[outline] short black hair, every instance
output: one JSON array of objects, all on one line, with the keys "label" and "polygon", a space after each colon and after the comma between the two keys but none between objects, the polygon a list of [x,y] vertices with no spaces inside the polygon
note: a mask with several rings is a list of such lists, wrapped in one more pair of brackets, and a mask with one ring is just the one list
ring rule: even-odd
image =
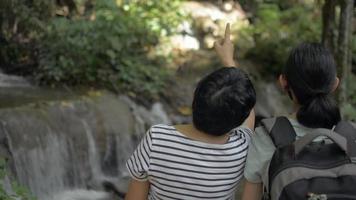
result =
[{"label": "short black hair", "polygon": [[250,113],[256,102],[256,95],[254,87],[247,74],[242,69],[231,67],[223,67],[211,73],[202,79],[198,84],[195,91],[192,105],[193,119],[193,123],[196,128],[201,131],[208,134],[218,136],[222,135],[241,125],[246,120]]}]

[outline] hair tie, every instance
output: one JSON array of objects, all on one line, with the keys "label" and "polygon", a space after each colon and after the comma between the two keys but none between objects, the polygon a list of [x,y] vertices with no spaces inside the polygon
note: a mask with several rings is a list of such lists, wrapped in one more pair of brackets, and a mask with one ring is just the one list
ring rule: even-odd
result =
[{"label": "hair tie", "polygon": [[314,91],[312,95],[308,95],[310,96],[306,99],[305,100],[302,104],[303,105],[309,105],[313,100],[318,99],[324,98],[328,96],[329,94],[329,92],[322,91],[318,90],[320,91]]},{"label": "hair tie", "polygon": [[313,96],[316,97],[320,97],[318,98],[322,97],[325,97],[329,95],[329,91],[317,90],[319,91],[315,91]]}]

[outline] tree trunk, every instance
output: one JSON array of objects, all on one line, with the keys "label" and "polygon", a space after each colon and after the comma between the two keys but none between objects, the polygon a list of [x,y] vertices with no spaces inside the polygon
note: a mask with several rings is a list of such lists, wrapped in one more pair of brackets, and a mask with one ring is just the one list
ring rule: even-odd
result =
[{"label": "tree trunk", "polygon": [[336,32],[335,34],[336,29],[336,25],[335,14],[336,14],[335,9],[337,4],[337,0],[326,0],[324,6],[323,4],[322,13],[322,23],[323,27],[322,34],[322,44],[326,47],[335,55],[336,41]]},{"label": "tree trunk", "polygon": [[340,87],[339,100],[341,105],[345,105],[347,103],[348,95],[347,91],[349,79],[349,76],[351,72],[351,59],[352,50],[351,46],[352,38],[352,26],[353,10],[354,0],[341,0],[341,11],[340,15],[339,34],[338,40],[337,57],[337,62],[339,75],[341,75],[341,83]]}]

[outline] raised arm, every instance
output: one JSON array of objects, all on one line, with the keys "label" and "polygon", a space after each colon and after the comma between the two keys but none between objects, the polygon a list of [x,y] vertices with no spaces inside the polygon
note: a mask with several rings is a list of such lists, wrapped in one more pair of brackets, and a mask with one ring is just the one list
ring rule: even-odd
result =
[{"label": "raised arm", "polygon": [[214,42],[214,47],[215,51],[220,59],[224,66],[229,67],[238,67],[238,63],[234,61],[234,46],[232,42],[230,37],[231,37],[230,29],[230,25],[229,22],[226,26],[224,38],[222,40]]}]

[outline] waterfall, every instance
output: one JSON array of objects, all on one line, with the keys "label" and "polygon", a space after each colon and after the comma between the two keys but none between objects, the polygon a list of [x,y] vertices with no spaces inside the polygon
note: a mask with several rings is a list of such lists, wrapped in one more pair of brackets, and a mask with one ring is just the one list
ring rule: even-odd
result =
[{"label": "waterfall", "polygon": [[106,93],[97,97],[81,98],[70,101],[61,101],[41,103],[6,109],[0,109],[0,148],[7,148],[8,153],[7,157],[9,166],[12,170],[15,177],[19,183],[29,188],[32,194],[40,200],[106,200],[113,199],[112,193],[106,191],[108,185],[116,190],[116,194],[122,194],[127,190],[128,174],[125,166],[125,162],[134,150],[142,135],[149,126],[155,123],[167,122],[168,118],[160,105],[156,105],[150,110],[137,105],[126,97],[119,97]]},{"label": "waterfall", "polygon": [[90,129],[89,125],[83,120],[81,120],[82,123],[86,134],[86,138],[88,142],[88,148],[89,162],[91,170],[91,174],[95,175],[96,176],[102,176],[102,173],[100,167],[100,161],[94,138],[93,137],[92,132]]},{"label": "waterfall", "polygon": [[[59,124],[49,124],[64,119],[64,113],[58,112],[58,118],[54,119],[48,116],[41,110],[32,110],[31,112],[27,111],[21,112],[3,112],[2,120],[3,129],[9,144],[10,149],[12,156],[13,165],[18,181],[29,188],[32,193],[41,200],[48,200],[53,194],[73,188],[85,188],[85,183],[90,174],[88,168],[91,165],[87,162],[89,155],[87,152],[88,146],[84,131],[80,131],[81,122],[77,121],[78,126],[74,122],[64,121],[74,129],[61,128]],[[80,144],[75,139],[83,138]],[[71,136],[72,133],[75,137]]]}]

